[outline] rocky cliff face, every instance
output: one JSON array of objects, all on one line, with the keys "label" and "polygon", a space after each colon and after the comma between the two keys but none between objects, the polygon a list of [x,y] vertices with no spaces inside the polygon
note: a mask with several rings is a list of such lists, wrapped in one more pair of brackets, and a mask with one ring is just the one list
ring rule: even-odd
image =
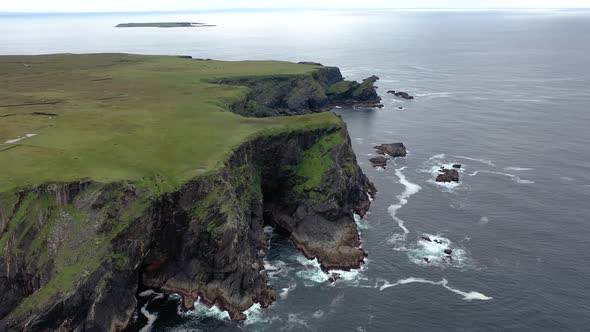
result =
[{"label": "rocky cliff face", "polygon": [[222,81],[223,84],[246,86],[251,89],[246,98],[232,105],[232,110],[240,115],[260,117],[306,114],[326,111],[335,106],[381,107],[381,100],[376,91],[374,84],[379,78],[375,76],[367,78],[361,83],[344,80],[339,69],[335,67],[322,67],[312,75],[296,77],[272,77],[252,78]]},{"label": "rocky cliff face", "polygon": [[128,323],[136,305],[135,294],[139,284],[181,294],[188,309],[198,297],[227,309],[233,319],[244,319],[242,312],[256,302],[266,306],[274,301],[274,293],[261,273],[268,244],[262,229],[265,223],[272,223],[288,231],[294,243],[310,258],[316,257],[325,268],[351,268],[359,266],[364,257],[352,212],[364,215],[369,205],[368,193],[374,195],[374,188],[357,165],[344,124],[338,127],[261,137],[242,145],[219,172],[197,178],[180,189],[149,202],[154,195],[148,190],[141,191],[130,183],[104,184],[89,182],[50,185],[27,189],[2,198],[0,220],[2,235],[0,269],[0,317],[4,328],[34,331],[83,329],[99,331],[123,329]]},{"label": "rocky cliff face", "polygon": [[[361,248],[353,213],[364,215],[370,204],[369,198],[376,190],[357,165],[344,122],[328,127],[259,136],[238,147],[221,169],[198,177],[174,191],[165,193],[141,183],[124,182],[104,184],[91,181],[47,184],[0,195],[0,330],[45,331],[106,331],[123,330],[128,326],[137,305],[136,294],[139,286],[182,294],[185,307],[190,308],[198,298],[226,309],[233,319],[244,319],[243,311],[256,302],[268,307],[276,298],[261,272],[268,245],[263,229],[264,224],[272,224],[288,232],[294,244],[309,258],[317,258],[325,269],[359,267],[366,254]],[[339,71],[327,69],[299,81],[287,79],[280,98],[289,110],[301,109],[301,113],[332,104],[334,99],[326,100],[314,91],[342,82]],[[304,88],[303,103],[293,99],[296,94],[289,87]],[[271,111],[281,113],[284,109],[273,104]],[[253,89],[249,98],[260,99]]]}]

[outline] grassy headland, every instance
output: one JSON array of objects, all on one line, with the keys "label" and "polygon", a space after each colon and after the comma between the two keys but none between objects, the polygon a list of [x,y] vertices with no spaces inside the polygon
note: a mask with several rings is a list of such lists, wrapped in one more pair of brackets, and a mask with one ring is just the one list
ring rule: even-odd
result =
[{"label": "grassy headland", "polygon": [[[341,121],[335,115],[328,113],[291,117],[245,118],[229,111],[230,104],[245,96],[247,88],[214,84],[220,79],[290,75],[311,75],[318,67],[281,62],[244,62],[192,61],[175,57],[116,54],[86,55],[64,55],[39,56],[0,56],[0,192],[5,192],[15,188],[50,182],[66,182],[89,178],[101,182],[125,180],[137,182],[158,182],[160,187],[176,188],[195,176],[218,168],[233,149],[250,137],[276,131],[340,125]],[[26,137],[14,143],[3,142]]]}]

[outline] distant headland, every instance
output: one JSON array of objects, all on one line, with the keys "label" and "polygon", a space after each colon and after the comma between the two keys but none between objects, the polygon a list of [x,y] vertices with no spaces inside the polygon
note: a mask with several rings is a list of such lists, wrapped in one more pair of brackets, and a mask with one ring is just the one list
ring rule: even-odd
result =
[{"label": "distant headland", "polygon": [[166,28],[189,27],[212,27],[216,25],[213,25],[204,23],[184,22],[156,22],[152,23],[122,23],[115,26],[118,28],[127,28],[148,27]]}]

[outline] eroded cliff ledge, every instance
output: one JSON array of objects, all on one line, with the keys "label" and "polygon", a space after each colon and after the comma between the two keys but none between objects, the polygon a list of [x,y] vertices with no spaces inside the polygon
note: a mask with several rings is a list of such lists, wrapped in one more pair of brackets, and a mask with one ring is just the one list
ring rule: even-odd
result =
[{"label": "eroded cliff ledge", "polygon": [[[171,187],[165,178],[157,174],[138,179],[103,182],[90,179],[25,186],[0,193],[0,330],[48,331],[61,330],[111,331],[126,329],[137,306],[136,294],[139,285],[181,294],[185,307],[189,308],[197,298],[226,309],[233,319],[244,319],[243,311],[256,302],[268,307],[276,297],[261,271],[268,244],[262,228],[266,224],[272,224],[287,231],[296,247],[310,258],[317,258],[325,269],[359,267],[366,254],[361,248],[353,213],[364,216],[370,204],[369,196],[376,190],[357,165],[345,124],[333,114],[320,114],[321,121],[301,119],[301,123],[285,128],[271,128],[258,132],[233,149],[216,170],[201,170],[178,187]],[[309,74],[290,78],[293,87],[310,79]],[[252,89],[247,98],[258,99]],[[312,80],[324,80],[317,73]],[[306,94],[305,100],[313,100],[313,95]]]}]

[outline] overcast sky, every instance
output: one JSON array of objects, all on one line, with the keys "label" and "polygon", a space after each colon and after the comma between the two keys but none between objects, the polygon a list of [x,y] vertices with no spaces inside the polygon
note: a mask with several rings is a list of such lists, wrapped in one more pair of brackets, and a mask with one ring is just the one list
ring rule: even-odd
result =
[{"label": "overcast sky", "polygon": [[590,0],[251,0],[247,1],[239,0],[0,0],[0,12],[118,12],[122,11],[197,10],[225,9],[236,8],[299,8],[303,7],[340,8],[590,8]]}]

